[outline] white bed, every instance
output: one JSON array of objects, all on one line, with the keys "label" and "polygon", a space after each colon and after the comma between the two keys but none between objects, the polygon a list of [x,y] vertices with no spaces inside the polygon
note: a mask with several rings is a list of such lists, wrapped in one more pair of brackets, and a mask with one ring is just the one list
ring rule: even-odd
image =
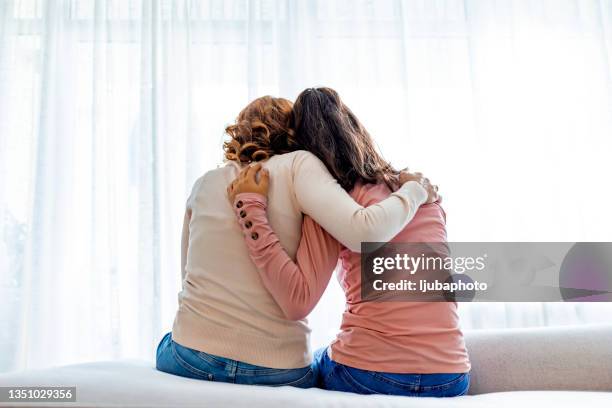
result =
[{"label": "white bed", "polygon": [[[77,402],[51,405],[77,407],[220,407],[237,406],[260,407],[426,407],[591,407],[612,407],[612,326],[586,326],[588,327],[487,331],[474,331],[467,334],[468,346],[473,364],[471,395],[450,399],[428,399],[382,396],[364,396],[314,389],[304,390],[287,387],[276,388],[238,385],[191,380],[155,371],[152,362],[132,361],[100,362],[61,367],[44,370],[4,374],[0,376],[0,386],[77,386]],[[36,404],[4,404],[0,406],[36,406]]]}]

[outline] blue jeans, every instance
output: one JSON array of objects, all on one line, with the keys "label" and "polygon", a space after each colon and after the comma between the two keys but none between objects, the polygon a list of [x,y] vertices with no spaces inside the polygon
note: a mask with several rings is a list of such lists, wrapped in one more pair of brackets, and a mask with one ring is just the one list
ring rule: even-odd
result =
[{"label": "blue jeans", "polygon": [[315,352],[313,364],[318,380],[318,387],[330,390],[350,392],[361,394],[380,394],[423,397],[450,397],[464,395],[468,392],[470,378],[469,373],[453,374],[400,374],[369,371],[355,368],[337,363],[330,359],[326,347]]},{"label": "blue jeans", "polygon": [[204,380],[242,384],[276,386],[292,386],[302,388],[309,388],[314,386],[315,376],[310,366],[296,369],[280,369],[261,367],[205,353],[182,346],[172,340],[171,333],[167,333],[162,339],[157,349],[156,360],[156,366],[158,370],[180,376]]}]

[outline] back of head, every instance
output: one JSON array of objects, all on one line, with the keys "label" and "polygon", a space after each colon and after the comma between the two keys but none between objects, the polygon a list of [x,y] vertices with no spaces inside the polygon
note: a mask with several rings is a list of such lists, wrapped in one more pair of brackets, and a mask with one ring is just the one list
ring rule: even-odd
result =
[{"label": "back of head", "polygon": [[289,125],[291,118],[292,104],[288,99],[263,96],[252,101],[240,112],[233,125],[228,126],[225,131],[231,138],[224,143],[225,159],[245,163],[264,160],[274,155],[287,153],[298,149],[294,137],[294,132]]},{"label": "back of head", "polygon": [[352,189],[357,182],[370,183],[384,182],[393,190],[397,184],[397,172],[378,152],[370,135],[352,112],[341,100],[337,92],[330,88],[308,88],[299,95],[293,107],[293,113],[291,125],[295,130],[297,142],[302,149],[312,152],[323,162],[342,187],[348,191]]}]

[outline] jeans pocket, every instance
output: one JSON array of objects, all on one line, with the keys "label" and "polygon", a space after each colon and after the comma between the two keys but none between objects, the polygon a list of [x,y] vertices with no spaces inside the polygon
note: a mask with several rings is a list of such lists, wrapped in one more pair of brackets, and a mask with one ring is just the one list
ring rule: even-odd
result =
[{"label": "jeans pocket", "polygon": [[346,391],[362,394],[370,395],[371,394],[386,394],[385,391],[376,386],[376,381],[377,382],[370,372],[363,370],[347,367],[338,363],[336,370],[335,376],[338,378],[333,379],[334,382],[341,382],[345,388]]},{"label": "jeans pocket", "polygon": [[182,373],[176,373],[186,377],[211,381],[214,381],[213,371],[209,365],[202,361],[198,356],[198,352],[192,350],[179,345],[178,343],[172,342],[171,350],[175,361],[182,369]]},{"label": "jeans pocket", "polygon": [[314,387],[315,381],[315,375],[313,369],[309,366],[308,369],[304,375],[299,378],[279,385],[280,386],[291,386],[299,388],[310,388]]},{"label": "jeans pocket", "polygon": [[295,369],[281,369],[261,367],[249,365],[242,365],[238,370],[236,374],[236,382],[244,384],[258,385],[275,387],[282,386],[291,386],[301,388],[310,388],[314,386],[315,377],[311,366]]},{"label": "jeans pocket", "polygon": [[458,374],[453,378],[448,381],[439,384],[420,387],[420,395],[424,396],[441,397],[452,397],[466,394],[469,388],[470,377],[469,373],[465,373],[461,374]]}]

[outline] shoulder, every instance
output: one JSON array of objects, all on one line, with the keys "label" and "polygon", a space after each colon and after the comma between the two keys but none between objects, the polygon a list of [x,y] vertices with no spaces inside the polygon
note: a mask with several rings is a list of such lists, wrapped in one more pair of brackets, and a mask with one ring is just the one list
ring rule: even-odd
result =
[{"label": "shoulder", "polygon": [[206,174],[199,176],[194,182],[192,188],[192,194],[197,191],[200,187],[203,181],[206,176]]},{"label": "shoulder", "polygon": [[[194,181],[190,196],[187,201],[187,206],[194,206],[199,202],[203,203],[202,199],[206,197],[207,199],[211,197],[215,199],[219,198],[221,194],[225,194],[227,185],[234,179],[239,170],[238,165],[229,163],[207,171]],[[215,200],[208,200],[209,203]]]},{"label": "shoulder", "polygon": [[442,206],[441,206],[440,202],[436,202],[428,204],[423,204],[419,210],[423,213],[429,216],[440,220],[444,223],[446,223],[446,213]]},{"label": "shoulder", "polygon": [[218,177],[219,174],[220,176],[220,168],[215,169],[207,171],[196,179],[193,185],[193,189],[196,190],[201,187],[205,180]]},{"label": "shoulder", "polygon": [[392,192],[386,184],[381,182],[377,183],[367,183],[357,182],[350,194],[356,202],[365,207],[375,204],[389,197]]},{"label": "shoulder", "polygon": [[221,166],[207,171],[196,179],[193,185],[193,191],[196,192],[203,189],[208,185],[213,185],[219,182],[226,184],[226,180],[229,178],[233,178],[240,170],[237,164],[231,163],[227,163]]},{"label": "shoulder", "polygon": [[288,154],[288,155],[292,155],[293,160],[305,161],[316,162],[321,162],[318,158],[317,156],[310,152],[305,150],[298,150]]},{"label": "shoulder", "polygon": [[292,162],[294,171],[308,170],[321,171],[328,173],[327,169],[324,163],[316,156],[312,153],[308,151],[303,150],[299,150],[294,152],[286,154],[291,156],[289,157]]},{"label": "shoulder", "polygon": [[297,150],[292,152],[275,155],[270,158],[269,161],[277,161],[298,162],[320,162],[320,160],[312,153],[308,151],[304,150]]},{"label": "shoulder", "polygon": [[234,177],[247,165],[239,163],[235,161],[226,161],[216,167],[205,172],[202,177],[202,181],[221,179],[225,179],[229,176]]}]

